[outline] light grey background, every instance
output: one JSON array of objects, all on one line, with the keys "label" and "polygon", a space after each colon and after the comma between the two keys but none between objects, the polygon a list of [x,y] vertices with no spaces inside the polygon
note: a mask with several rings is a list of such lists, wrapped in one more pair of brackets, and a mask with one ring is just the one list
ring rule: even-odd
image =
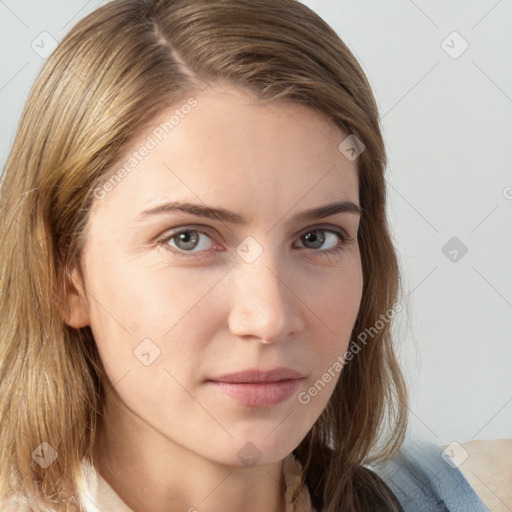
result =
[{"label": "light grey background", "polygon": [[[379,105],[388,154],[389,211],[406,286],[407,304],[397,323],[398,348],[410,390],[411,435],[426,438],[441,444],[471,439],[512,438],[512,5],[510,1],[454,1],[370,0],[362,1],[307,0],[303,2],[329,22],[354,53],[368,76]],[[58,40],[83,16],[106,2],[90,0],[0,0],[0,166],[4,165],[27,94],[44,60],[32,48],[49,44],[50,36]],[[458,238],[453,246],[442,249],[452,237]],[[461,243],[468,249],[464,255]]]}]

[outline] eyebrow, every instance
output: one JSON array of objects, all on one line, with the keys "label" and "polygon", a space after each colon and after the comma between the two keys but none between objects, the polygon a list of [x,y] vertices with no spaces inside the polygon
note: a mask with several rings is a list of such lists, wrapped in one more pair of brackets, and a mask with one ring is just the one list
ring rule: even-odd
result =
[{"label": "eyebrow", "polygon": [[[214,219],[230,223],[242,225],[248,225],[248,219],[234,212],[221,208],[215,208],[187,202],[174,201],[172,202],[166,202],[141,212],[135,219],[140,222],[149,216],[159,214],[164,214],[176,212],[183,212],[202,217]],[[297,214],[292,217],[291,221],[306,221],[323,218],[342,213],[349,213],[362,215],[362,211],[361,207],[351,201],[340,201],[321,206],[304,211]]]}]

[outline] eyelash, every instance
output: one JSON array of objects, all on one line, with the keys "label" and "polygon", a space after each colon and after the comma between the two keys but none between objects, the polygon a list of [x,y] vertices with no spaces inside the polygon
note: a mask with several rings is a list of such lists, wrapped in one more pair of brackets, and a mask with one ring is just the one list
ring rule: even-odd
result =
[{"label": "eyelash", "polygon": [[[166,234],[164,237],[157,240],[158,245],[163,247],[166,250],[181,257],[207,257],[210,255],[201,255],[201,253],[208,253],[213,250],[201,251],[186,251],[174,248],[169,245],[168,242],[177,236],[184,233],[195,232],[205,235],[211,239],[211,237],[205,232],[198,229],[188,228]],[[344,230],[335,230],[330,228],[320,227],[314,227],[304,232],[299,237],[299,239],[311,232],[320,231],[329,232],[337,235],[340,241],[335,247],[327,250],[323,250],[309,249],[318,253],[322,256],[327,257],[332,257],[344,250],[346,245],[353,241],[353,237],[349,237]],[[306,246],[300,249],[308,249]]]}]

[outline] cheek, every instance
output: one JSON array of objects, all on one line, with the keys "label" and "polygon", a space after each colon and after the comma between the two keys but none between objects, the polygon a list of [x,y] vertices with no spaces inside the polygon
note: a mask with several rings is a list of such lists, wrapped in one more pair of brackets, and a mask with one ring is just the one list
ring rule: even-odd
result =
[{"label": "cheek", "polygon": [[[362,269],[359,258],[354,258],[353,264],[349,265],[342,271],[333,272],[330,278],[323,278],[323,289],[316,289],[314,293],[309,293],[310,299],[309,305],[312,312],[312,323],[315,327],[314,344],[311,348],[319,365],[316,369],[316,378],[320,378],[329,368],[332,375],[326,375],[326,379],[330,381],[338,378],[341,368],[338,367],[340,359],[343,358],[349,346],[351,335],[358,315],[362,297],[363,283]],[[335,382],[331,382],[326,386],[334,388]]]},{"label": "cheek", "polygon": [[[95,263],[88,268],[92,278],[89,283],[91,329],[107,374],[112,382],[116,382],[129,372],[132,378],[134,373],[144,371],[141,377],[144,381],[151,372],[169,368],[177,376],[196,363],[198,350],[204,349],[211,335],[211,327],[219,314],[219,303],[215,299],[215,287],[223,275],[215,272],[201,272],[197,269],[170,268],[159,262],[140,265],[135,265],[118,258],[115,266],[105,262],[101,265]],[[152,360],[149,366],[144,365]]]},{"label": "cheek", "polygon": [[351,271],[338,276],[329,281],[329,285],[320,293],[314,294],[315,300],[311,304],[311,308],[318,319],[314,324],[316,326],[310,347],[311,355],[311,361],[316,361],[310,376],[297,396],[297,402],[307,413],[312,424],[327,405],[343,370],[346,354],[349,347],[352,332],[358,315],[362,294],[362,274],[360,266],[354,265]]},{"label": "cheek", "polygon": [[123,338],[132,337],[134,342],[139,338],[161,336],[179,322],[194,305],[199,303],[202,297],[208,290],[212,276],[192,277],[190,273],[178,268],[172,268],[163,256],[148,258],[144,261],[134,261],[122,255],[117,255],[113,252],[109,260],[98,258],[87,267],[90,278],[88,287],[91,295],[90,305],[91,311],[91,322],[97,325],[105,339],[112,339],[112,334],[121,333]]},{"label": "cheek", "polygon": [[317,286],[309,290],[307,294],[312,311],[324,325],[333,337],[349,335],[356,320],[361,303],[363,283],[362,269],[358,258],[353,258],[344,268],[334,270],[330,273],[317,279]]}]

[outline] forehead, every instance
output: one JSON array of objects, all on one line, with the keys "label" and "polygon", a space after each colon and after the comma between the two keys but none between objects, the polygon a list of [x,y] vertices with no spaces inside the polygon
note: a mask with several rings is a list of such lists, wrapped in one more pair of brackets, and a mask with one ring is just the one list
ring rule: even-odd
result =
[{"label": "forehead", "polygon": [[318,200],[328,202],[341,198],[358,201],[357,163],[345,157],[338,147],[348,134],[308,106],[287,100],[278,100],[262,104],[251,93],[227,86],[217,86],[188,97],[161,112],[141,128],[124,155],[111,169],[110,182],[103,199],[97,207],[123,202],[127,210],[142,210],[165,198],[219,203],[224,201],[247,209],[282,205],[285,210],[300,202],[306,207],[317,206]]}]

